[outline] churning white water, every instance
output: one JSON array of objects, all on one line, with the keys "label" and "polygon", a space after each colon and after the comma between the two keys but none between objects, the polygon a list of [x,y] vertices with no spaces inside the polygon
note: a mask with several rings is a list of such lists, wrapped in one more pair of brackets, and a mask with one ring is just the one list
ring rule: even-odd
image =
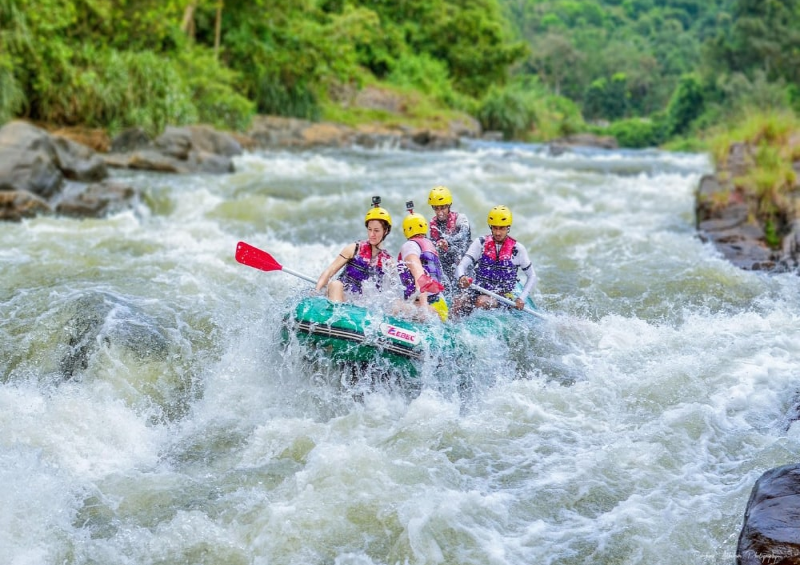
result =
[{"label": "churning white water", "polygon": [[[707,564],[732,563],[747,497],[756,478],[767,468],[798,461],[800,429],[793,419],[800,368],[800,276],[742,272],[694,235],[693,191],[709,164],[704,156],[643,152],[582,150],[553,156],[542,146],[478,143],[462,150],[431,153],[379,150],[250,153],[238,159],[234,175],[184,177],[145,173],[117,174],[143,190],[138,208],[98,221],[47,217],[0,225],[0,558],[11,565],[322,564],[348,565]],[[513,328],[510,339],[468,340],[476,361],[446,360],[423,366],[419,387],[379,386],[354,393],[343,368],[309,359],[299,344],[281,339],[281,319],[311,285],[282,271],[263,272],[235,263],[234,250],[239,239],[266,250],[287,267],[316,277],[347,242],[364,237],[363,218],[373,195],[380,195],[399,228],[407,199],[428,216],[427,192],[438,183],[453,189],[456,209],[468,213],[475,236],[485,233],[487,211],[504,203],[515,213],[512,235],[527,245],[540,281],[534,297],[547,318]],[[404,238],[396,228],[386,243],[394,255]]]}]

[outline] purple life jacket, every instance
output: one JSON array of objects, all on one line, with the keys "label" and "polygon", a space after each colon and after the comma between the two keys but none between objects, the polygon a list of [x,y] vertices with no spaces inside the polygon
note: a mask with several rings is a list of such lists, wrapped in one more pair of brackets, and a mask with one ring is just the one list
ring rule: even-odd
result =
[{"label": "purple life jacket", "polygon": [[513,262],[516,241],[510,237],[506,237],[498,253],[494,240],[490,235],[479,239],[483,244],[483,252],[475,268],[475,283],[479,286],[498,293],[503,294],[512,292],[516,284],[518,267]]},{"label": "purple life jacket", "polygon": [[[410,239],[420,246],[420,261],[423,268],[428,275],[437,282],[442,283],[443,277],[442,268],[435,245],[428,239],[423,236],[415,236]],[[404,298],[408,299],[411,296],[416,292],[415,280],[399,253],[397,266],[400,278],[404,291]],[[438,301],[439,293],[428,295],[428,303]]]},{"label": "purple life jacket", "polygon": [[377,255],[377,259],[374,265],[372,263],[372,247],[368,240],[356,242],[357,248],[356,252],[353,257],[347,262],[339,278],[346,290],[354,293],[361,294],[364,281],[372,278],[375,282],[375,288],[380,291],[383,273],[383,262],[390,259],[389,253],[385,250],[381,249]]}]

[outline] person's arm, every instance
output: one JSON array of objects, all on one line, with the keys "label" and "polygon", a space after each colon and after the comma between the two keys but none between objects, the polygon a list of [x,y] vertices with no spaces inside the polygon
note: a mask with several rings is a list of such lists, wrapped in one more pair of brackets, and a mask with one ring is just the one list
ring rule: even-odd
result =
[{"label": "person's arm", "polygon": [[[514,263],[518,265],[521,270],[526,274],[526,280],[522,290],[517,298],[524,303],[527,298],[536,285],[538,280],[536,274],[525,247],[517,242],[517,253],[514,259]],[[518,308],[520,307],[518,302]]]},{"label": "person's arm", "polygon": [[320,275],[316,284],[316,290],[318,291],[325,287],[333,276],[351,259],[353,258],[357,247],[357,243],[352,247],[346,246],[327,268]]},{"label": "person's arm", "polygon": [[471,235],[469,223],[466,217],[463,213],[458,213],[456,223],[456,229],[454,233],[443,233],[440,239],[436,242],[439,249],[445,252],[452,251],[461,254],[466,250],[471,240]]},{"label": "person's arm", "polygon": [[482,245],[479,237],[472,242],[472,243],[460,261],[456,269],[455,274],[456,282],[463,288],[460,279],[466,276],[468,271],[471,267],[480,257],[482,250]]},{"label": "person's arm", "polygon": [[471,235],[470,226],[467,218],[463,213],[459,213],[457,217],[456,226],[457,228],[454,234],[448,234],[444,237],[448,240],[448,247],[462,253],[468,247],[471,240]]},{"label": "person's arm", "polygon": [[404,257],[404,261],[407,269],[411,273],[414,278],[418,291],[419,289],[419,278],[425,274],[424,267],[423,269],[419,255],[412,254]]}]

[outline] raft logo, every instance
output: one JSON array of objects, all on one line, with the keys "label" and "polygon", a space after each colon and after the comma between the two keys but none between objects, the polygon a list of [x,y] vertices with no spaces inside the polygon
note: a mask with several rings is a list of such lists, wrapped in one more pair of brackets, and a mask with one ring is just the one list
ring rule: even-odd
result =
[{"label": "raft logo", "polygon": [[382,323],[380,326],[381,333],[386,336],[414,345],[419,344],[419,337],[417,333],[411,330],[403,328],[400,328],[392,324]]}]

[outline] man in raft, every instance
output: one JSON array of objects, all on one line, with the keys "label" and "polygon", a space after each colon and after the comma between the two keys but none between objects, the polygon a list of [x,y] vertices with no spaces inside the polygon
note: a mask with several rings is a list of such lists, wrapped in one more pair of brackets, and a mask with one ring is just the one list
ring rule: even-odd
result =
[{"label": "man in raft", "polygon": [[[460,314],[468,314],[476,307],[487,309],[504,306],[495,299],[474,289],[467,290],[473,282],[477,286],[508,298],[514,302],[517,309],[523,309],[527,298],[537,283],[537,277],[525,247],[509,235],[512,222],[512,214],[509,208],[503,205],[493,207],[488,215],[487,221],[492,234],[476,238],[472,243],[456,269],[457,285],[465,291],[453,301],[454,311]],[[515,296],[514,291],[520,269],[527,277],[523,288],[519,295]],[[466,273],[474,267],[474,281]]]},{"label": "man in raft", "polygon": [[447,282],[447,292],[451,294],[454,289],[448,285],[456,285],[455,269],[472,241],[469,221],[465,214],[450,210],[453,200],[451,191],[446,186],[436,186],[429,191],[428,204],[432,207],[434,214],[430,222],[430,238],[436,246]]}]

